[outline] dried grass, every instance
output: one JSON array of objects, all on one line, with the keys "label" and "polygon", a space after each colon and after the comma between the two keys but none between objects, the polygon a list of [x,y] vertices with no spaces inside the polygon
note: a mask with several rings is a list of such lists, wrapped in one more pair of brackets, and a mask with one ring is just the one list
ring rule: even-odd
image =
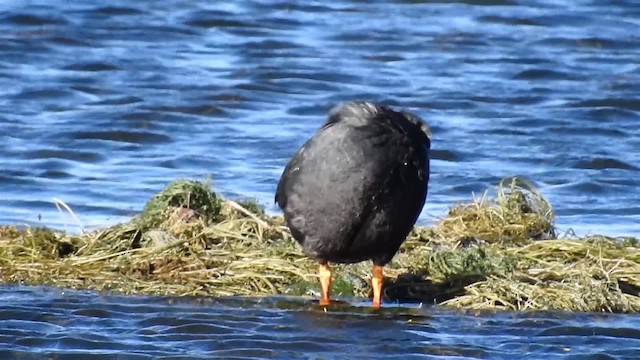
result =
[{"label": "dried grass", "polygon": [[[38,228],[0,227],[0,281],[7,283],[42,284],[54,286],[112,291],[129,294],[192,295],[213,296],[289,294],[294,295],[317,295],[316,264],[302,254],[279,216],[267,216],[256,202],[233,202],[211,192],[208,184],[196,181],[176,180],[148,201],[142,213],[126,223],[102,230],[74,235]],[[521,179],[503,179],[492,195],[488,192],[468,203],[455,205],[443,219],[430,228],[416,227],[386,271],[385,292],[387,299],[436,303],[451,307],[520,310],[555,309],[559,310],[640,313],[640,248],[635,238],[614,239],[602,236],[556,239],[552,207],[532,185]],[[336,265],[333,294],[347,296],[370,296],[369,278],[370,264]],[[58,200],[58,205],[73,214],[72,209]]]}]

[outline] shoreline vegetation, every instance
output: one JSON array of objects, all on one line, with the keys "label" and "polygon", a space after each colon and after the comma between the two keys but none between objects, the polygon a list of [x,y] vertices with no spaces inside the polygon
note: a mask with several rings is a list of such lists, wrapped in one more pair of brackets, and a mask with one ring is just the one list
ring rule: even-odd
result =
[{"label": "shoreline vegetation", "polygon": [[[0,226],[0,283],[42,285],[130,294],[218,296],[248,295],[257,296],[280,294],[317,297],[319,286],[316,276],[317,264],[303,255],[285,227],[281,216],[268,216],[256,202],[227,200],[211,190],[207,182],[180,179],[171,183],[148,201],[142,212],[127,222],[100,230],[73,235],[59,231],[32,227]],[[640,313],[640,240],[631,237],[615,238],[597,235],[580,238],[569,235],[557,236],[554,226],[554,215],[551,205],[530,183],[520,178],[507,178],[478,198],[455,205],[432,227],[415,227],[393,260],[385,269],[384,302],[404,301],[467,309],[526,310],[558,310],[590,312]],[[334,266],[333,296],[341,297],[370,297],[370,261],[357,264]]]}]

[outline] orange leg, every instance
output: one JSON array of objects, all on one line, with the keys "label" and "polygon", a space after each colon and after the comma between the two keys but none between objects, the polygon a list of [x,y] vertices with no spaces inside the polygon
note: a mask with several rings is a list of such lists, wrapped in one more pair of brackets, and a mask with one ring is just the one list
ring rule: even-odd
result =
[{"label": "orange leg", "polygon": [[322,296],[319,303],[324,306],[329,305],[330,303],[330,293],[331,279],[332,281],[331,274],[331,269],[327,263],[320,263],[318,272],[321,288],[321,292]]},{"label": "orange leg", "polygon": [[381,305],[381,295],[383,283],[383,266],[373,265],[372,272],[372,277],[373,299],[373,307],[378,309]]}]

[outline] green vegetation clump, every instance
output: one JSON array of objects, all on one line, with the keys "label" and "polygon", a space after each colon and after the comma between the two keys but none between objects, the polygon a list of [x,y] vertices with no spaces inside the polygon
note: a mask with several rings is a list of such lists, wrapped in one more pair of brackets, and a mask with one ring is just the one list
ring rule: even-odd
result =
[{"label": "green vegetation clump", "polygon": [[154,195],[145,205],[143,210],[136,220],[139,226],[144,229],[149,229],[162,226],[171,218],[179,217],[199,217],[208,221],[214,222],[220,220],[221,202],[218,195],[210,191],[208,187],[197,181],[178,180],[171,183],[162,191]]},{"label": "green vegetation clump", "polygon": [[535,240],[555,238],[554,221],[554,215],[551,205],[533,185],[523,179],[516,178],[502,180],[496,189],[496,193],[493,197],[489,197],[489,191],[485,192],[481,197],[470,202],[456,205],[450,209],[448,215],[437,224],[436,230],[444,239],[465,242],[507,243],[512,244],[525,243],[531,240]]},{"label": "green vegetation clump", "polygon": [[[198,181],[176,180],[150,199],[140,214],[128,222],[97,231],[75,235],[39,228],[0,227],[0,281],[6,283],[41,284],[54,286],[111,291],[128,294],[190,295],[214,296],[286,294],[304,296],[317,296],[319,286],[316,277],[317,264],[303,255],[279,216],[268,216],[256,201],[234,202],[212,192],[208,184]],[[445,217],[431,227],[416,227],[385,271],[385,301],[415,301],[459,308],[519,310],[561,310],[599,312],[640,313],[640,244],[636,238],[613,238],[602,236],[557,238],[555,231],[553,210],[547,200],[530,184],[522,179],[515,178],[502,180],[491,194],[488,190],[481,198],[453,206]],[[333,265],[334,275],[333,294],[339,296],[370,296],[370,262],[348,265]]]}]

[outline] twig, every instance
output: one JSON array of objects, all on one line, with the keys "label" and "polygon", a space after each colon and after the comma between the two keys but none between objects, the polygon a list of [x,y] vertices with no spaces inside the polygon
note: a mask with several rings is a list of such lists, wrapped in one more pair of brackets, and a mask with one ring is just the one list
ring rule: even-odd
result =
[{"label": "twig", "polygon": [[59,199],[55,198],[53,198],[53,200],[57,208],[61,213],[62,211],[61,207],[63,207],[72,217],[76,222],[80,229],[83,234],[86,232],[83,225],[81,223],[78,218],[70,207],[63,201]]},{"label": "twig", "polygon": [[251,217],[251,218],[263,227],[267,228],[271,228],[271,225],[261,219],[250,211],[239,204],[233,201],[229,200],[225,200],[226,203],[230,206],[239,211],[247,216]]}]

